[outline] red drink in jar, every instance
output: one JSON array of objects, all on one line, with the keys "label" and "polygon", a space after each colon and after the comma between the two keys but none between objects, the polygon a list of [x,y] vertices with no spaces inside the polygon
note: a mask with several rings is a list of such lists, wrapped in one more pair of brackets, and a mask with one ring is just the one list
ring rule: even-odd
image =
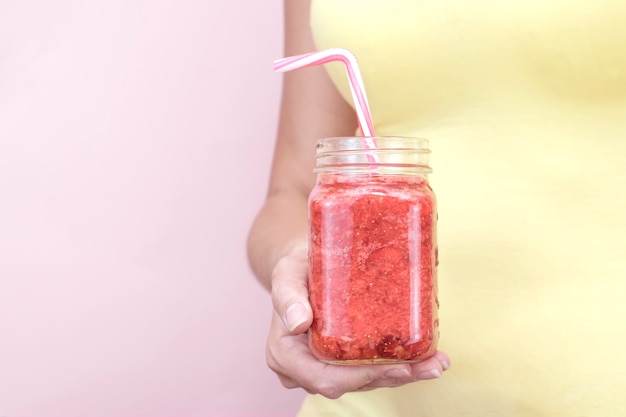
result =
[{"label": "red drink in jar", "polygon": [[428,142],[424,139],[375,137],[376,149],[369,149],[364,138],[328,138],[318,142],[317,154],[317,183],[309,198],[310,241],[309,246],[309,290],[314,319],[309,335],[311,348],[316,356],[326,362],[344,364],[415,362],[426,359],[435,352],[438,340],[437,295],[436,271],[437,263],[436,222],[437,218],[435,196],[428,183]]}]

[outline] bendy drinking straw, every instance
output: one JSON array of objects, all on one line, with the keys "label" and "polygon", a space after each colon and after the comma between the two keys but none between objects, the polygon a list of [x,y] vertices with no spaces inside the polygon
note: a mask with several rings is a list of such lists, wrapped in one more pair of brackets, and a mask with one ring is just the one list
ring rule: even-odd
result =
[{"label": "bendy drinking straw", "polygon": [[[336,61],[342,62],[345,66],[354,103],[360,128],[364,137],[371,137],[375,136],[371,114],[365,91],[364,85],[355,55],[351,51],[341,48],[331,48],[326,50],[288,57],[279,59],[274,62],[274,70],[281,72],[323,64]],[[375,145],[371,139],[367,139],[368,146],[374,149]]]}]

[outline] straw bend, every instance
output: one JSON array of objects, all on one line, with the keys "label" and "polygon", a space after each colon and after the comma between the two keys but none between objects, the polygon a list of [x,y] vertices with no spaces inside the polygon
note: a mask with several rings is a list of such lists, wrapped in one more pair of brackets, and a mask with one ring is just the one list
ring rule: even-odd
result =
[{"label": "straw bend", "polygon": [[351,51],[341,48],[332,48],[324,50],[305,54],[282,58],[274,61],[274,70],[281,72],[338,61],[344,64],[348,76],[351,93],[354,101],[358,119],[361,130],[364,136],[369,137],[375,136],[369,105],[365,92],[364,85],[356,57]]}]

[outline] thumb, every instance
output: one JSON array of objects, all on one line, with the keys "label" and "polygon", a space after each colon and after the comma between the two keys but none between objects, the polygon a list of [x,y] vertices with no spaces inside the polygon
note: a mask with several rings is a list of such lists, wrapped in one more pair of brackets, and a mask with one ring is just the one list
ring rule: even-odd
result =
[{"label": "thumb", "polygon": [[300,302],[293,302],[287,307],[283,315],[283,321],[287,329],[294,334],[304,333],[311,325],[312,321],[312,314],[308,303],[304,304]]},{"label": "thumb", "polygon": [[312,320],[312,313],[308,298],[309,297],[307,285],[308,266],[306,257],[290,256],[281,259],[277,264],[272,275],[272,288],[271,293],[273,306],[276,312],[282,320],[285,327],[290,333],[295,334],[303,333],[311,326]]}]

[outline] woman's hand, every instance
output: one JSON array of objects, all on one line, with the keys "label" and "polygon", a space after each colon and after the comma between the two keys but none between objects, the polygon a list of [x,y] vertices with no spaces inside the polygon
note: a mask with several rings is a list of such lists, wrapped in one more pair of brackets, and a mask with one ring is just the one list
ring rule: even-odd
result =
[{"label": "woman's hand", "polygon": [[[256,219],[250,233],[248,244],[250,264],[258,280],[271,291],[274,310],[266,350],[268,365],[278,376],[285,387],[292,388],[300,387],[309,392],[336,399],[347,392],[369,390],[380,387],[393,387],[420,380],[438,378],[449,365],[449,358],[439,351],[429,359],[417,364],[353,366],[330,365],[319,361],[310,351],[306,333],[312,322],[312,313],[308,299],[307,198],[316,181],[314,171],[316,142],[319,138],[352,136],[358,126],[354,109],[341,95],[323,67],[318,66],[284,74],[280,119],[267,199]],[[310,0],[291,1],[285,0],[285,39],[284,52],[286,57],[314,51],[316,47],[310,28]]]},{"label": "woman's hand", "polygon": [[313,394],[320,394],[329,398],[336,399],[348,392],[369,390],[381,387],[394,387],[417,381],[439,378],[449,366],[449,358],[443,352],[436,352],[434,356],[422,362],[414,364],[346,366],[326,364],[315,358],[309,347],[306,333],[312,322],[312,313],[308,298],[307,280],[308,270],[308,261],[307,248],[306,243],[299,246],[278,261],[271,277],[271,292],[274,311],[267,343],[266,356],[269,367],[277,374],[282,384],[288,388],[296,388],[300,387]]}]

